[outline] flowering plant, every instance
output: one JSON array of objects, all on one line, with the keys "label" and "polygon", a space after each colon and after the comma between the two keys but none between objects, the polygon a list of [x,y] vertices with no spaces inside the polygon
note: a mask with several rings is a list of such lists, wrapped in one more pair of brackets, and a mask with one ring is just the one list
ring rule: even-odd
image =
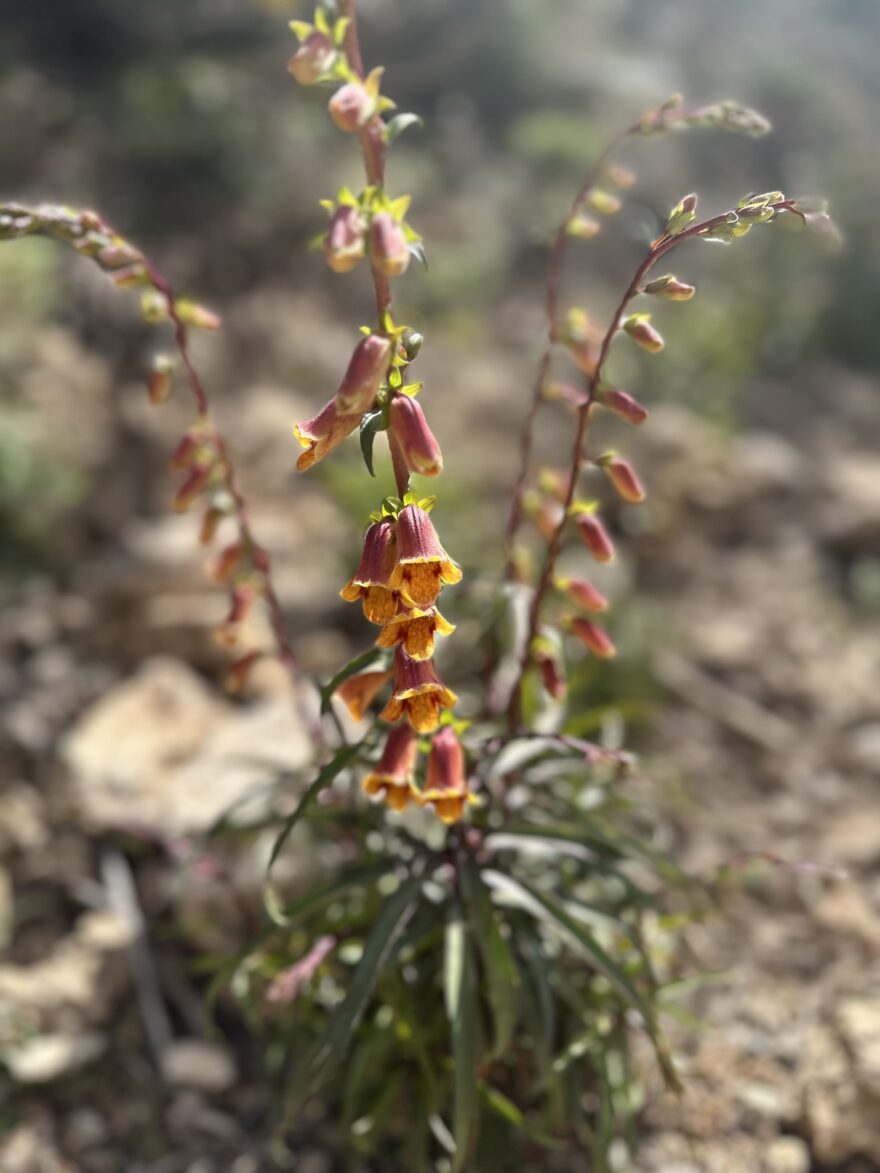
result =
[{"label": "flowering plant", "polygon": [[[292,22],[299,45],[288,66],[298,84],[330,89],[329,114],[338,130],[357,139],[365,166],[362,191],[344,187],[327,201],[323,253],[331,271],[370,273],[376,315],[344,364],[337,390],[315,414],[292,427],[299,472],[306,473],[357,432],[368,474],[375,475],[375,441],[386,438],[396,493],[377,501],[341,597],[361,606],[371,646],[316,690],[301,668],[272,579],[270,557],[253,532],[227,442],[215,423],[189,345],[190,330],[219,328],[215,314],[177,294],[151,261],[91,211],[0,206],[0,239],[47,234],[92,259],[118,287],[140,289],[145,318],[169,326],[177,357],[159,354],[149,379],[150,400],[164,402],[180,370],[197,412],[171,459],[181,478],[174,507],[202,510],[201,541],[212,544],[222,521],[231,522],[235,537],[218,551],[211,574],[229,593],[229,611],[217,635],[234,650],[228,684],[240,689],[261,653],[243,645],[243,622],[253,605],[267,607],[279,657],[294,675],[301,719],[313,738],[318,768],[276,837],[266,887],[266,920],[261,938],[218,972],[246,1000],[272,1003],[274,1018],[265,1022],[267,1071],[283,1090],[287,1144],[320,1113],[341,1147],[365,1159],[380,1155],[408,1169],[519,1168],[523,1153],[573,1144],[601,1159],[635,1104],[627,1044],[633,1030],[645,1032],[668,1084],[678,1082],[659,1021],[661,984],[647,934],[656,923],[659,882],[672,868],[631,827],[621,781],[633,763],[628,754],[578,736],[569,704],[569,667],[583,653],[601,660],[615,656],[614,639],[596,619],[610,608],[589,567],[614,559],[615,537],[602,512],[606,488],[628,506],[647,495],[633,464],[614,448],[587,449],[597,423],[610,414],[639,427],[649,412],[609,375],[609,358],[618,339],[656,354],[665,344],[643,300],[685,302],[696,289],[671,273],[656,274],[658,263],[688,241],[733,241],[766,223],[800,226],[825,213],[775,192],[747,195],[729,210],[699,220],[696,194],[680,199],[651,243],[605,328],[577,307],[561,312],[561,277],[568,244],[596,236],[636,177],[611,160],[622,141],[704,126],[758,136],[769,129],[763,117],[730,101],[691,109],[676,96],[639,118],[604,151],[553,236],[546,290],[546,339],[519,439],[519,464],[505,537],[505,570],[488,594],[463,596],[461,625],[485,635],[486,665],[461,681],[434,663],[456,630],[437,604],[464,577],[435,523],[435,497],[421,497],[418,477],[440,477],[444,458],[421,401],[431,396],[412,375],[423,337],[395,315],[391,283],[425,255],[421,237],[408,221],[410,198],[386,190],[386,156],[397,136],[420,121],[382,93],[383,69],[363,67],[354,0],[318,4],[312,23]],[[536,422],[543,406],[555,404],[574,416],[567,466],[533,473]],[[306,893],[282,894],[271,870],[296,837],[309,845],[328,874]],[[583,569],[563,575],[558,561],[570,539],[583,547]],[[550,378],[557,358],[569,364],[567,382]]]}]

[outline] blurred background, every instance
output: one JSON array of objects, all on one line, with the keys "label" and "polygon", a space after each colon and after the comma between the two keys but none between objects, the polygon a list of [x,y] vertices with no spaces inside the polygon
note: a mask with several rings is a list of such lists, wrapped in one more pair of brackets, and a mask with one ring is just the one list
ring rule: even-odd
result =
[{"label": "blurred background", "polygon": [[[591,243],[572,242],[564,298],[603,322],[674,203],[693,190],[709,215],[758,190],[826,196],[843,240],[762,228],[730,247],[689,246],[675,255],[674,272],[699,287],[695,301],[654,311],[668,348],[657,358],[615,352],[611,372],[652,410],[639,435],[610,423],[602,435],[634,457],[650,492],[647,506],[615,516],[624,553],[607,580],[622,654],[612,669],[578,668],[583,731],[623,739],[643,757],[632,798],[656,823],[658,844],[699,877],[735,877],[718,912],[682,930],[683,969],[717,975],[686,1002],[708,1028],[682,1033],[689,1095],[677,1105],[649,1093],[633,1167],[642,1170],[880,1170],[880,818],[880,408],[880,222],[880,7],[871,0],[553,0],[361,1],[365,60],[386,65],[385,92],[426,121],[394,145],[387,174],[391,194],[410,193],[429,259],[396,284],[397,315],[427,335],[417,372],[447,463],[435,516],[447,546],[476,580],[500,569],[504,499],[515,471],[513,444],[543,340],[542,292],[549,237],[602,144],[675,90],[695,104],[731,96],[767,115],[775,133],[758,141],[702,130],[627,143],[619,158],[638,174],[622,210]],[[204,577],[195,517],[172,515],[167,458],[192,414],[182,388],[160,412],[148,406],[143,383],[157,341],[130,298],[50,243],[29,240],[0,247],[0,883],[0,1166],[5,1170],[158,1173],[337,1168],[319,1132],[291,1163],[268,1155],[258,1027],[225,1001],[208,1011],[204,958],[241,949],[259,919],[260,844],[216,854],[202,837],[228,805],[252,797],[255,774],[241,763],[256,740],[277,747],[277,767],[302,766],[307,750],[277,672],[259,674],[247,704],[234,706],[219,690],[225,659],[209,634],[225,603]],[[310,245],[325,223],[318,199],[361,184],[359,154],[326,118],[326,93],[297,89],[285,69],[296,44],[285,22],[311,13],[289,0],[67,0],[0,2],[0,196],[94,208],[149,254],[176,285],[222,313],[226,328],[196,346],[305,663],[326,675],[366,643],[361,620],[338,599],[365,515],[392,483],[368,481],[355,445],[298,480],[290,424],[313,414],[334,390],[372,301],[367,272],[336,278]],[[540,437],[546,461],[567,441],[571,420],[549,408]]]}]

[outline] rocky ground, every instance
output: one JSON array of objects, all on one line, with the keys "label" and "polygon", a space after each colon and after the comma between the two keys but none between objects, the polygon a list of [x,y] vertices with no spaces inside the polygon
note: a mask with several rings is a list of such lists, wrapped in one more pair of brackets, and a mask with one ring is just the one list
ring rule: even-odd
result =
[{"label": "rocky ground", "polygon": [[[653,488],[648,524],[632,536],[629,572],[645,611],[656,618],[647,650],[659,696],[639,788],[674,859],[712,884],[711,911],[682,931],[680,966],[704,979],[670,1005],[690,1017],[672,1028],[682,1057],[686,1094],[671,1101],[649,1083],[634,1168],[641,1173],[863,1173],[880,1168],[880,826],[876,813],[880,768],[880,459],[876,455],[875,387],[828,373],[815,377],[816,409],[790,430],[768,408],[754,411],[752,428],[727,441],[679,410],[656,411],[643,437],[640,467]],[[113,540],[92,541],[64,586],[48,579],[26,581],[0,620],[0,742],[5,780],[0,815],[0,1045],[4,1069],[0,1169],[13,1173],[260,1173],[259,1122],[265,1107],[239,1027],[215,1030],[190,963],[201,951],[232,952],[255,926],[267,840],[249,841],[247,851],[204,853],[198,838],[228,808],[265,811],[285,797],[263,786],[268,772],[298,767],[307,755],[284,679],[270,668],[258,675],[247,705],[233,705],[213,684],[223,659],[208,635],[222,605],[192,554],[192,519],[169,518],[159,506],[169,493],[148,458],[149,498]],[[307,615],[337,622],[336,635],[304,638],[307,658],[321,672],[340,660],[348,642],[330,585],[341,573],[327,532],[346,532],[337,508],[318,492],[293,501],[288,485],[290,398],[269,386],[252,388],[231,427],[252,477],[256,528],[279,556],[278,587],[296,625]],[[135,389],[121,397],[121,431],[132,452],[165,452],[177,422],[148,415]],[[106,493],[88,505],[96,532],[110,533],[131,500],[130,472],[102,453]],[[330,1159],[318,1148],[301,1155],[296,1169],[330,1173]],[[42,361],[64,372],[77,367],[48,344]],[[766,404],[785,399],[779,388],[767,388]],[[307,564],[296,556],[311,534]]]}]

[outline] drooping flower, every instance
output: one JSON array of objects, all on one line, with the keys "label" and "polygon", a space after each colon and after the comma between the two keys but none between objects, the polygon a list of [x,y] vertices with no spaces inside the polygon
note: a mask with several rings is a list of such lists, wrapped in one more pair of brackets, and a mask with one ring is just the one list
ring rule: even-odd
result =
[{"label": "drooping flower", "polygon": [[369,235],[370,258],[374,268],[387,277],[402,275],[408,267],[411,254],[403,229],[390,212],[381,211],[374,214],[371,221]]},{"label": "drooping flower", "polygon": [[381,757],[374,770],[363,780],[362,789],[371,796],[380,794],[391,809],[401,811],[415,796],[412,779],[417,753],[417,736],[408,724],[390,729]]},{"label": "drooping flower", "polygon": [[417,505],[408,505],[400,512],[397,522],[397,562],[391,577],[391,585],[399,590],[406,604],[423,609],[433,606],[443,584],[450,585],[461,581],[462,571],[448,556],[427,513]]},{"label": "drooping flower", "polygon": [[462,819],[466,805],[476,803],[477,799],[470,792],[466,775],[464,753],[454,731],[450,726],[446,726],[434,738],[431,746],[425,786],[419,795],[419,802],[425,805],[430,804],[439,818],[445,823],[452,824]]},{"label": "drooping flower", "polygon": [[383,625],[395,617],[398,609],[398,591],[392,587],[390,580],[396,561],[395,527],[393,521],[386,519],[371,525],[366,534],[360,564],[357,571],[340,593],[343,599],[352,603],[362,597],[364,615],[372,623]]},{"label": "drooping flower", "polygon": [[413,660],[428,660],[434,655],[435,635],[450,635],[456,629],[440,613],[437,609],[432,607],[426,610],[415,608],[402,610],[385,624],[376,645],[383,648],[390,648],[399,644]]},{"label": "drooping flower", "polygon": [[400,394],[395,396],[390,405],[390,428],[397,440],[409,471],[424,476],[437,476],[443,469],[442,454],[438,443],[430,429],[421,406],[409,396]]},{"label": "drooping flower", "polygon": [[301,85],[313,85],[330,71],[338,54],[337,48],[330,37],[319,31],[314,31],[303,43],[288,63],[288,70]]},{"label": "drooping flower", "polygon": [[360,414],[343,414],[339,412],[334,399],[331,399],[316,416],[294,426],[294,435],[305,450],[300,456],[297,462],[297,469],[301,472],[306,470],[321,460],[358,427],[361,418]]},{"label": "drooping flower", "polygon": [[357,207],[349,204],[341,204],[333,213],[323,245],[324,255],[330,268],[336,273],[344,273],[352,270],[365,255],[366,224]]},{"label": "drooping flower", "polygon": [[377,334],[371,334],[360,341],[353,352],[344,376],[335,396],[336,409],[343,414],[362,413],[372,406],[380,386],[387,372],[391,356],[392,344],[390,338]]},{"label": "drooping flower", "polygon": [[372,701],[390,679],[392,674],[385,671],[368,671],[351,676],[341,683],[335,693],[345,704],[353,719],[357,721],[362,721]]},{"label": "drooping flower", "polygon": [[394,693],[380,715],[383,720],[395,722],[405,715],[414,730],[420,733],[432,733],[438,726],[441,709],[453,707],[457,699],[456,695],[438,679],[431,660],[413,660],[399,647],[395,653],[394,670]]},{"label": "drooping flower", "polygon": [[376,98],[362,82],[357,81],[344,84],[329,101],[329,111],[337,128],[346,133],[355,132],[364,126],[376,112],[377,107]]}]

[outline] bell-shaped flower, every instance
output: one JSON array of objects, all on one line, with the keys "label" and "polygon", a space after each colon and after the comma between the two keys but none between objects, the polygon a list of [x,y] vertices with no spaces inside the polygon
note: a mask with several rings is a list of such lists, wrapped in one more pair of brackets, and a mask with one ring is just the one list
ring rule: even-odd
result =
[{"label": "bell-shaped flower", "polygon": [[363,781],[362,788],[369,796],[380,795],[391,809],[398,811],[404,809],[415,796],[412,780],[418,748],[416,733],[407,725],[401,725],[390,730],[381,756],[375,768]]},{"label": "bell-shaped flower", "polygon": [[386,375],[391,358],[392,344],[390,338],[377,334],[371,334],[360,341],[353,352],[344,376],[335,396],[336,409],[343,414],[357,413],[361,414],[369,410]]},{"label": "bell-shaped flower", "polygon": [[380,715],[383,720],[394,722],[405,716],[414,730],[420,733],[431,733],[438,727],[441,708],[452,708],[457,699],[456,695],[439,681],[431,660],[414,660],[398,647],[394,664],[394,693]]},{"label": "bell-shaped flower", "polygon": [[397,394],[390,404],[390,428],[399,445],[409,472],[425,476],[436,476],[443,470],[442,454],[438,443],[430,429],[421,406],[407,395]]},{"label": "bell-shaped flower", "polygon": [[383,671],[369,671],[350,676],[340,684],[335,693],[345,704],[353,719],[357,721],[363,720],[370,705],[376,696],[391,678],[392,673]]},{"label": "bell-shaped flower", "polygon": [[399,595],[390,582],[396,559],[395,525],[389,518],[371,525],[366,534],[360,564],[357,571],[339,594],[350,603],[362,598],[364,615],[370,622],[382,625],[393,619],[398,610]]},{"label": "bell-shaped flower", "polygon": [[337,408],[335,399],[331,399],[315,417],[294,426],[294,435],[305,450],[300,456],[297,462],[297,469],[301,472],[306,470],[321,460],[359,426],[361,414],[343,414]]},{"label": "bell-shaped flower", "polygon": [[385,624],[376,645],[383,648],[391,648],[399,644],[413,660],[427,660],[433,656],[436,635],[448,636],[456,629],[434,607],[426,610],[415,608],[402,610]]},{"label": "bell-shaped flower", "polygon": [[391,578],[391,585],[399,590],[406,605],[423,609],[433,606],[443,584],[451,585],[460,581],[462,577],[461,569],[449,557],[443,548],[427,513],[417,505],[408,505],[400,512],[397,522],[397,562]]},{"label": "bell-shaped flower", "polygon": [[466,775],[464,754],[455,732],[450,726],[446,726],[434,738],[431,746],[425,785],[419,796],[419,802],[425,805],[430,804],[439,818],[445,823],[450,824],[458,822],[462,819],[466,805],[476,803],[477,799],[470,792]]}]

